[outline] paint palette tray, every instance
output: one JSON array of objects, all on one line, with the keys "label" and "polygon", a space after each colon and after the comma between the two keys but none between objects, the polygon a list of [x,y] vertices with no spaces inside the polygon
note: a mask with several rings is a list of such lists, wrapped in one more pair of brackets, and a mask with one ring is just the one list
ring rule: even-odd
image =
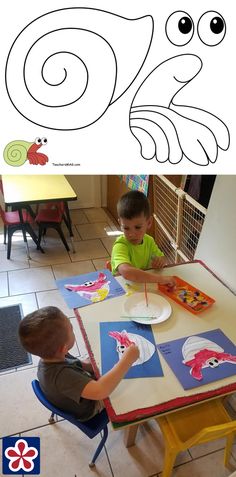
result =
[{"label": "paint palette tray", "polygon": [[176,288],[173,290],[169,289],[165,286],[159,284],[158,287],[161,292],[185,308],[192,313],[196,315],[209,308],[215,301],[215,300],[206,294],[190,284],[176,276],[174,276],[176,283]]}]

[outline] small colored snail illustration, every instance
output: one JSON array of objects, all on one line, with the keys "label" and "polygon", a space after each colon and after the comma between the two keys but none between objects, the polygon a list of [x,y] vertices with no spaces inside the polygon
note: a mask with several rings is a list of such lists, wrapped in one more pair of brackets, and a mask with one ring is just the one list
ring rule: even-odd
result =
[{"label": "small colored snail illustration", "polygon": [[41,146],[47,144],[47,138],[42,138],[37,137],[34,142],[29,142],[21,140],[15,140],[7,144],[4,150],[3,154],[5,162],[9,165],[17,167],[21,166],[28,160],[30,164],[37,165],[45,165],[48,161],[48,157],[44,154],[37,151]]}]

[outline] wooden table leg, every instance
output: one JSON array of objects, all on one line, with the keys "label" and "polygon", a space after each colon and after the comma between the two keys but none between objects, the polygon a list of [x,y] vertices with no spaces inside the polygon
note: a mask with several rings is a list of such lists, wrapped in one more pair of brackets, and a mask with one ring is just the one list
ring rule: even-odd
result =
[{"label": "wooden table leg", "polygon": [[138,430],[139,424],[131,426],[124,430],[125,432],[124,437],[124,441],[125,445],[127,448],[133,446],[135,443],[136,435]]}]

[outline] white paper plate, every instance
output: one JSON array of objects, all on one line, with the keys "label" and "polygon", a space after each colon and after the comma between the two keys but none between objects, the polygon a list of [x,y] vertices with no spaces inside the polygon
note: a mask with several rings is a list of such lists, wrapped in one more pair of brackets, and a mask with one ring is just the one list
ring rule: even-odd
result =
[{"label": "white paper plate", "polygon": [[148,306],[146,306],[146,302],[144,293],[135,293],[127,298],[123,306],[124,310],[124,315],[138,323],[145,324],[153,324],[160,323],[166,320],[170,317],[172,310],[170,303],[166,299],[161,296],[157,294],[152,293],[148,293]]}]

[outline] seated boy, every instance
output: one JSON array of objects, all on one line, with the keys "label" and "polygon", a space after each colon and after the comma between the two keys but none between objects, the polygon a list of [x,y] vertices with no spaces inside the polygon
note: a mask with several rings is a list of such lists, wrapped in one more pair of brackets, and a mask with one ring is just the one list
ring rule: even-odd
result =
[{"label": "seated boy", "polygon": [[119,273],[127,280],[143,283],[157,283],[164,284],[171,288],[175,286],[175,279],[171,276],[166,276],[147,271],[144,271],[149,268],[162,268],[167,263],[163,253],[158,247],[152,237],[145,232],[152,226],[152,219],[149,202],[147,198],[142,192],[136,191],[129,191],[120,198],[117,205],[118,218],[123,234],[117,238],[113,246],[111,258],[112,274]]},{"label": "seated boy", "polygon": [[133,344],[126,349],[120,361],[108,372],[96,381],[92,373],[92,365],[88,362],[83,362],[67,353],[73,347],[75,340],[73,329],[69,319],[56,307],[52,306],[48,306],[35,311],[29,314],[20,322],[19,329],[19,335],[22,346],[29,352],[41,357],[38,366],[38,379],[43,392],[49,401],[60,409],[71,413],[80,420],[84,421],[89,419],[102,409],[99,401],[107,397],[116,387],[132,365],[139,358],[139,350],[137,346]]}]

